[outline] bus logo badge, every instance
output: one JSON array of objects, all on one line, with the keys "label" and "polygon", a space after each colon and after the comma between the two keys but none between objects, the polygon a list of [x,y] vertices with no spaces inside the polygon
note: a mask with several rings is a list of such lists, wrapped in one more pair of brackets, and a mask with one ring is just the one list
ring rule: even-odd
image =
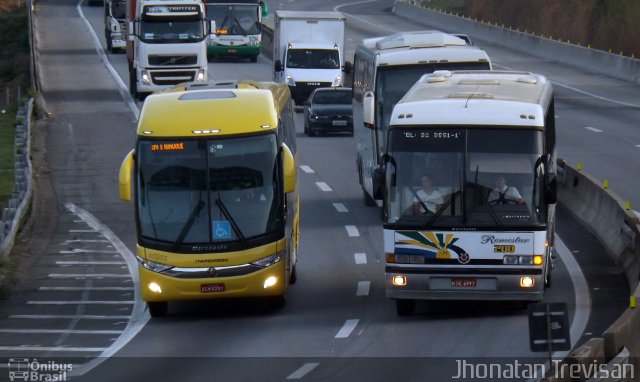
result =
[{"label": "bus logo badge", "polygon": [[212,267],[207,270],[207,275],[210,277],[215,277],[217,273],[217,271],[215,267]]}]

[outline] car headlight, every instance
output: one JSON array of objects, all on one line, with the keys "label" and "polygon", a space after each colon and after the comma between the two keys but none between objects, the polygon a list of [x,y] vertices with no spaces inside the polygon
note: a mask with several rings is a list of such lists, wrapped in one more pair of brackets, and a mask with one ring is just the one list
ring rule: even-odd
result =
[{"label": "car headlight", "polygon": [[250,263],[254,265],[261,267],[261,268],[265,268],[272,265],[277,263],[283,259],[283,252],[279,252],[281,253],[274,254],[260,259]]},{"label": "car headlight", "polygon": [[295,80],[289,75],[287,75],[286,78],[286,84],[289,86],[296,86]]},{"label": "car headlight", "polygon": [[136,258],[139,264],[143,266],[144,268],[158,273],[163,272],[169,269],[173,268],[173,266],[168,265],[159,263],[141,258],[137,256],[136,257]]},{"label": "car headlight", "polygon": [[334,87],[340,87],[342,85],[342,81],[341,76],[336,76],[333,81],[331,86]]}]

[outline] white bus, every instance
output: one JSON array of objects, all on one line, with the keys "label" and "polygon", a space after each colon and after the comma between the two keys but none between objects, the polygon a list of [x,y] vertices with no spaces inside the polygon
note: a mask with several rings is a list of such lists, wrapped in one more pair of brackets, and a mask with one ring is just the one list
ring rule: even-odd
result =
[{"label": "white bus", "polygon": [[553,89],[545,77],[525,72],[473,71],[438,71],[422,77],[395,106],[388,129],[388,145],[382,157],[383,205],[386,296],[396,300],[398,315],[409,315],[415,310],[415,300],[498,300],[539,301],[543,299],[544,289],[550,285],[550,273],[554,263],[554,219],[556,196],[555,128]]},{"label": "white bus", "polygon": [[356,49],[353,67],[353,110],[354,132],[357,144],[357,169],[366,205],[375,206],[375,199],[381,199],[380,181],[373,179],[374,170],[380,167],[380,159],[386,148],[387,129],[393,107],[414,83],[424,74],[439,70],[491,70],[491,64],[488,55],[481,49],[471,46],[467,36],[446,34],[438,31],[419,31],[415,32],[403,32],[385,37],[366,39]]}]

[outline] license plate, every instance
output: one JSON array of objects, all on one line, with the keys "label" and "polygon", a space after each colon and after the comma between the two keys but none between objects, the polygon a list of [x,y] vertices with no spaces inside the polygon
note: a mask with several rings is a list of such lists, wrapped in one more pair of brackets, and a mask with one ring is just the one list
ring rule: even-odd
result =
[{"label": "license plate", "polygon": [[224,292],[226,286],[222,283],[216,283],[214,284],[201,284],[201,293],[209,293],[220,292]]},{"label": "license plate", "polygon": [[234,49],[228,49],[228,52],[230,53],[234,53],[238,50]]},{"label": "license plate", "polygon": [[347,121],[333,121],[332,124],[334,126],[345,126],[347,125]]},{"label": "license plate", "polygon": [[476,279],[474,278],[452,278],[451,281],[451,286],[455,288],[472,288],[476,287]]}]

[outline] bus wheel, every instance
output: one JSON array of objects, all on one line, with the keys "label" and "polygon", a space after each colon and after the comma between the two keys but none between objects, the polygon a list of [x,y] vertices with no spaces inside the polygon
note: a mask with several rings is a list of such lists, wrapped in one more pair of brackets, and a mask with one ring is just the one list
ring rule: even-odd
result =
[{"label": "bus wheel", "polygon": [[165,317],[168,311],[168,302],[164,301],[162,302],[147,302],[147,307],[148,305],[149,312],[152,317]]},{"label": "bus wheel", "polygon": [[401,299],[397,299],[396,302],[397,315],[402,317],[407,316],[414,314],[415,310],[415,300]]}]

